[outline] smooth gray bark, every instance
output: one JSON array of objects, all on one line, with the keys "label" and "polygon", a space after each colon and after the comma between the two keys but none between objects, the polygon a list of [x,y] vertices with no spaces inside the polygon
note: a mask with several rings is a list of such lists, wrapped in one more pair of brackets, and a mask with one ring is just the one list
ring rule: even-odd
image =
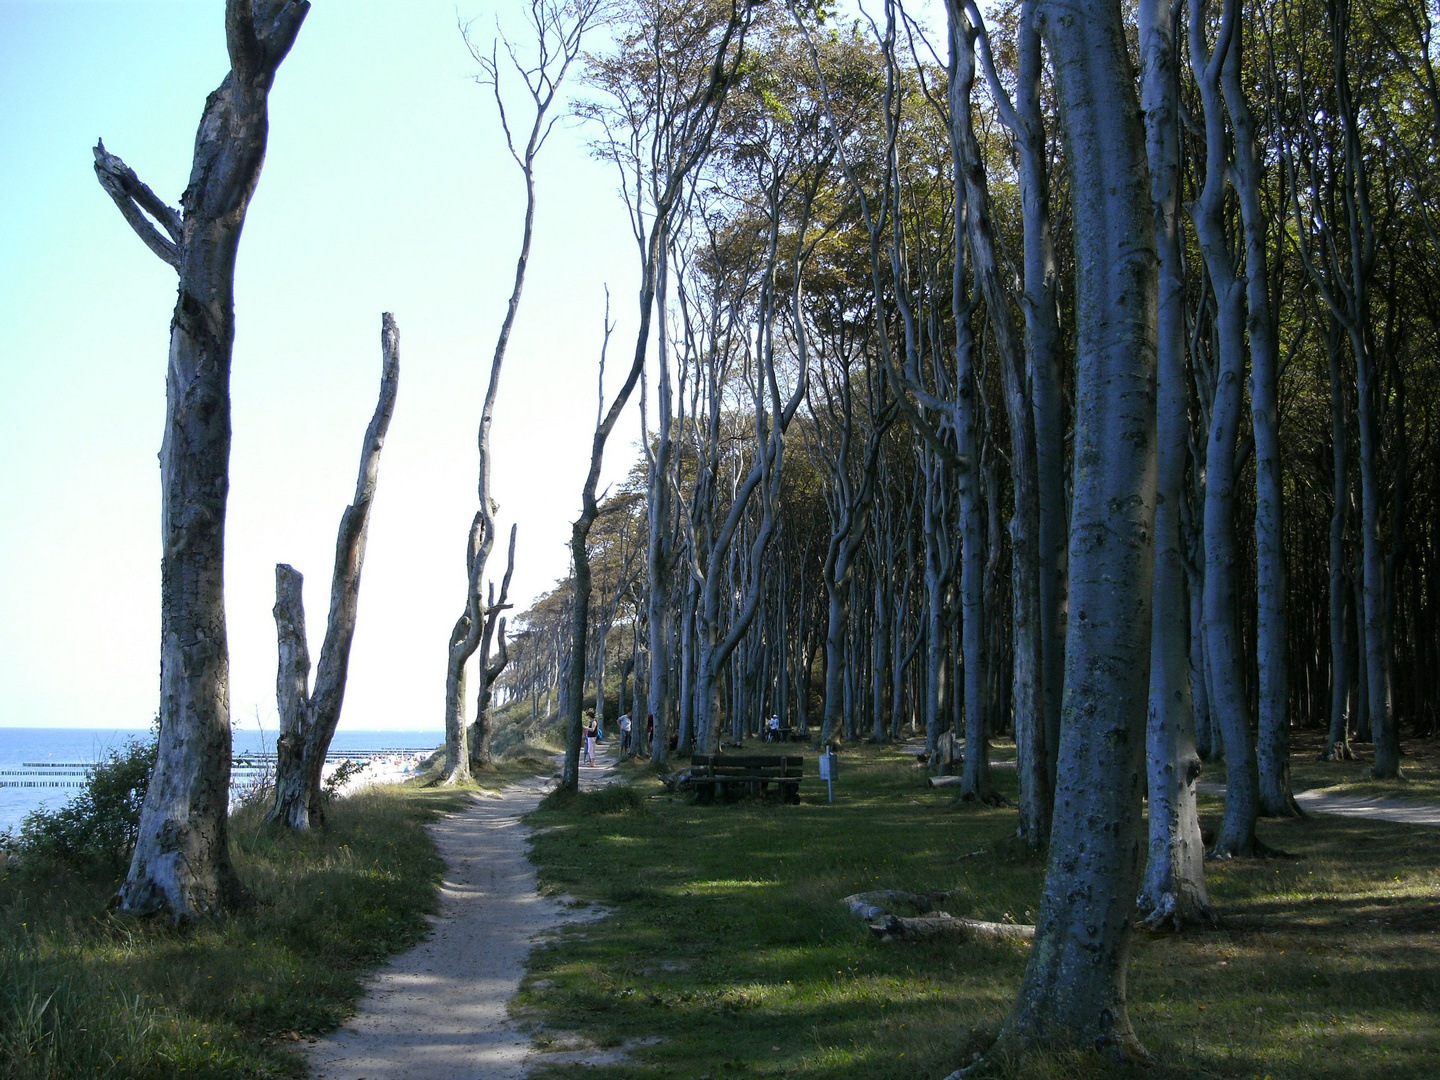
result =
[{"label": "smooth gray bark", "polygon": [[227,848],[230,767],[229,662],[223,591],[224,534],[231,430],[229,382],[234,333],[234,268],[240,233],[263,164],[268,132],[268,93],[310,7],[306,1],[226,0],[225,22],[230,71],[206,102],[195,141],[191,175],[178,212],[164,203],[120,160],[98,143],[94,150],[97,178],[141,240],[179,274],[168,359],[166,427],[160,455],[162,488],[161,655],[158,754],[142,810],[131,866],[117,896],[122,910],[144,914],[163,912],[181,920],[219,913],[243,898]]},{"label": "smooth gray bark", "polygon": [[[969,800],[992,801],[989,777],[986,696],[988,670],[985,628],[985,524],[975,467],[960,469],[957,481],[958,509],[961,539],[960,582],[962,680],[957,680],[964,710],[966,747],[961,797]],[[958,144],[952,139],[952,170],[956,179],[951,304],[955,330],[955,393],[951,414],[957,454],[966,463],[978,464],[981,460],[978,430],[978,391],[975,368],[976,343],[970,321],[973,306],[965,278],[966,216],[970,211],[964,197],[963,162]],[[950,26],[949,63],[953,83],[966,31],[956,0],[946,0]]]},{"label": "smooth gray bark", "polygon": [[[468,745],[471,771],[493,767],[491,744],[494,728],[490,712],[494,686],[510,661],[506,632],[506,620],[500,613],[508,608],[508,589],[513,575],[518,525],[512,524],[508,548],[506,568],[498,596],[491,581],[485,613],[486,620],[479,649],[478,680],[476,691],[476,715],[469,732]],[[496,651],[492,659],[492,643],[496,643]]]},{"label": "smooth gray bark", "polygon": [[[1247,313],[1246,328],[1251,360],[1250,393],[1256,476],[1255,538],[1256,550],[1258,713],[1257,762],[1260,812],[1268,816],[1298,816],[1301,812],[1292,795],[1289,780],[1289,663],[1286,634],[1283,535],[1283,484],[1279,434],[1278,380],[1279,368],[1276,317],[1270,294],[1270,274],[1267,244],[1268,216],[1261,204],[1263,176],[1254,118],[1242,82],[1242,26],[1237,26],[1221,72],[1221,89],[1231,121],[1234,146],[1230,181],[1238,197],[1244,242]],[[1240,0],[1231,0],[1238,12]]]},{"label": "smooth gray bark", "polygon": [[1253,830],[1258,813],[1258,777],[1249,703],[1245,693],[1244,658],[1239,621],[1239,562],[1235,516],[1236,488],[1240,480],[1237,440],[1242,409],[1246,359],[1245,290],[1237,272],[1227,232],[1225,201],[1230,166],[1225,108],[1220,85],[1221,70],[1240,30],[1235,0],[1226,0],[1213,48],[1208,47],[1205,0],[1191,0],[1189,27],[1190,64],[1201,94],[1205,124],[1206,168],[1203,188],[1191,211],[1215,301],[1214,326],[1218,355],[1205,462],[1204,539],[1204,625],[1211,711],[1222,736],[1226,761],[1225,814],[1212,853],[1221,856],[1250,855],[1262,850]]},{"label": "smooth gray bark", "polygon": [[1036,465],[1037,508],[1036,545],[1039,568],[1039,629],[1042,657],[1043,736],[1050,797],[1057,779],[1054,749],[1058,744],[1064,669],[1064,626],[1066,602],[1068,511],[1065,488],[1065,425],[1059,313],[1059,278],[1054,244],[1046,134],[1042,102],[1042,42],[1036,22],[1037,0],[1022,0],[1016,34],[1016,67],[1013,103],[997,73],[977,4],[972,0],[965,5],[974,25],[981,30],[979,41],[990,91],[999,117],[1014,138],[1021,203],[1023,237],[1022,306],[1025,323],[1024,342]]},{"label": "smooth gray bark", "polygon": [[309,662],[299,573],[283,563],[276,566],[276,602],[273,610],[279,639],[277,694],[280,724],[276,753],[275,800],[267,821],[302,830],[324,822],[322,771],[328,748],[339,723],[347,679],[349,657],[358,615],[358,599],[370,514],[378,479],[378,465],[397,397],[399,370],[399,333],[392,314],[381,315],[382,377],[377,403],[364,438],[354,498],[342,515],[337,537],[326,631],[312,693],[308,688]]},{"label": "smooth gray bark", "polygon": [[1190,426],[1185,333],[1185,290],[1182,239],[1180,232],[1179,71],[1169,0],[1141,0],[1138,11],[1142,65],[1142,93],[1157,253],[1157,485],[1151,659],[1146,747],[1149,807],[1149,856],[1138,903],[1140,921],[1154,927],[1170,924],[1177,930],[1190,923],[1213,920],[1204,875],[1204,856],[1195,787],[1201,764],[1195,743],[1189,665],[1189,612],[1181,521]]},{"label": "smooth gray bark", "polygon": [[952,20],[950,93],[950,136],[958,151],[957,183],[965,187],[966,224],[974,273],[985,297],[987,319],[1000,360],[1009,430],[1013,512],[1009,525],[1011,543],[1012,655],[1011,695],[1020,811],[1019,835],[1033,848],[1045,845],[1050,832],[1053,794],[1049,761],[1056,747],[1046,742],[1045,668],[1042,638],[1041,553],[1039,543],[1040,496],[1031,390],[1021,337],[1011,311],[1016,299],[997,247],[982,154],[973,126],[972,95],[976,72],[974,42],[979,26],[962,24],[958,38]]},{"label": "smooth gray bark", "polygon": [[1070,544],[1070,594],[1064,698],[1054,827],[1036,937],[1019,997],[1000,1037],[999,1051],[1031,1045],[1096,1048],[1125,1059],[1145,1057],[1126,1011],[1125,984],[1132,920],[1143,855],[1140,827],[1144,739],[1150,646],[1155,472],[1155,350],[1156,256],[1140,113],[1118,0],[1045,0],[1038,9],[1051,57],[1075,208],[1078,323],[1074,500]]}]

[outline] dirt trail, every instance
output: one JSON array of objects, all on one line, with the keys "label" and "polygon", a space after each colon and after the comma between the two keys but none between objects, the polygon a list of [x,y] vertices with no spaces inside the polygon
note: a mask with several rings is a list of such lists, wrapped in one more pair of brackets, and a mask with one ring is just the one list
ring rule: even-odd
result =
[{"label": "dirt trail", "polygon": [[[1308,813],[1330,814],[1421,825],[1440,826],[1440,805],[1430,803],[1351,794],[1327,793],[1322,789],[1296,792],[1295,798],[1300,807]],[[1221,796],[1225,795],[1225,785],[1213,782],[1199,781],[1196,789],[1202,793]]]},{"label": "dirt trail", "polygon": [[[519,1080],[525,1076],[531,1040],[509,1020],[506,1003],[517,991],[532,940],[565,924],[600,917],[598,909],[575,909],[538,894],[534,868],[527,858],[528,834],[519,817],[535,807],[556,781],[541,778],[512,785],[499,795],[477,795],[474,807],[446,817],[429,828],[448,867],[441,888],[440,912],[429,937],[378,972],[352,1018],[340,1030],[310,1046],[308,1054],[318,1080]],[[605,745],[598,768],[582,768],[582,786],[588,788],[612,780],[613,743]]]}]

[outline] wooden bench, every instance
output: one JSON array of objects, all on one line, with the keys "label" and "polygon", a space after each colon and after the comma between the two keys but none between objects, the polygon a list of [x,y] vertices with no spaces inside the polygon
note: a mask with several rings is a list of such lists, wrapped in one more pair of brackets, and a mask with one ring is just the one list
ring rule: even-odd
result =
[{"label": "wooden bench", "polygon": [[743,790],[763,795],[773,783],[780,788],[783,803],[799,804],[799,786],[803,776],[803,757],[776,755],[702,755],[692,755],[690,780],[697,790],[697,805],[712,804],[718,788],[724,802],[734,801]]}]

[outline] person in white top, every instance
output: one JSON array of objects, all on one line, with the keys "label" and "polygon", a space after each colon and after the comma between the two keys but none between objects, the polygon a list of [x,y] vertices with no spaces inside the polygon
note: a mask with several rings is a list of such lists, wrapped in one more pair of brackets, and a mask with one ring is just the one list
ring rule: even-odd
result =
[{"label": "person in white top", "polygon": [[621,734],[620,749],[621,755],[628,755],[630,750],[632,734],[632,723],[629,714],[623,714],[619,720],[619,727]]}]

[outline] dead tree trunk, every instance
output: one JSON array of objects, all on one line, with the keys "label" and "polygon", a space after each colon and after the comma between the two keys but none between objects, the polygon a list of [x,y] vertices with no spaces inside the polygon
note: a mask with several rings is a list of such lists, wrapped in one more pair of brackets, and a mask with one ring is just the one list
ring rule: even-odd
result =
[{"label": "dead tree trunk", "polygon": [[343,513],[337,539],[328,618],[313,694],[308,691],[309,659],[306,643],[301,574],[286,564],[277,564],[275,615],[280,657],[276,686],[281,729],[277,741],[275,801],[266,821],[302,830],[324,822],[322,771],[329,744],[338,725],[345,688],[350,650],[358,612],[358,595],[370,513],[378,477],[378,465],[398,389],[398,331],[392,314],[382,315],[382,380],[377,404],[364,439],[354,500]]},{"label": "dead tree trunk", "polygon": [[456,784],[469,780],[470,755],[464,713],[466,666],[478,648],[488,620],[482,595],[484,572],[495,539],[495,507],[491,497],[489,441],[500,374],[523,289],[533,233],[536,200],[534,164],[552,125],[546,118],[571,64],[581,53],[583,35],[598,13],[598,0],[581,0],[571,8],[556,0],[535,0],[529,13],[536,40],[537,55],[531,66],[522,62],[506,42],[511,61],[532,99],[533,121],[524,146],[518,150],[507,120],[495,47],[488,56],[471,49],[481,69],[480,82],[492,85],[508,148],[521,171],[526,192],[526,208],[512,289],[494,350],[478,435],[478,508],[467,539],[467,588],[465,608],[452,630],[448,644],[445,698],[445,783]]},{"label": "dead tree trunk", "polygon": [[[476,717],[471,726],[468,738],[471,770],[491,768],[493,764],[491,745],[493,729],[490,713],[493,686],[510,661],[506,638],[506,620],[500,613],[508,608],[508,590],[513,573],[517,526],[512,524],[506,567],[498,598],[491,581],[486,609],[486,621],[479,650],[479,685],[476,692]],[[498,651],[492,663],[490,651],[498,630]]]},{"label": "dead tree trunk", "polygon": [[227,0],[225,22],[231,70],[206,102],[196,139],[191,176],[176,212],[99,142],[94,151],[97,177],[136,233],[180,277],[168,359],[166,428],[161,451],[162,495],[161,675],[159,747],[128,875],[118,894],[121,908],[138,914],[165,911],[179,920],[215,913],[233,905],[242,895],[227,849],[230,766],[229,662],[223,591],[224,531],[231,429],[229,383],[234,331],[234,268],[241,230],[262,166],[268,134],[268,93],[310,7],[306,0]]}]

